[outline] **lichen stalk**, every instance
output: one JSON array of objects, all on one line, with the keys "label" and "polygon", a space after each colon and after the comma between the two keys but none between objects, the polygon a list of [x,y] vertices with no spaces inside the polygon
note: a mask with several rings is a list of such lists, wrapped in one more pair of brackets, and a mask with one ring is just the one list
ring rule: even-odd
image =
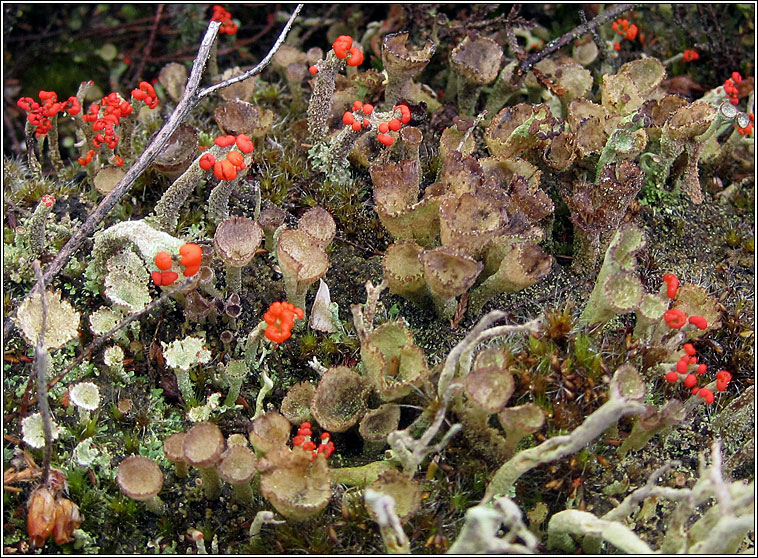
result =
[{"label": "lichen stalk", "polygon": [[233,378],[229,377],[229,390],[226,398],[224,402],[224,406],[230,407],[234,405],[238,399],[243,381],[243,378]]},{"label": "lichen stalk", "polygon": [[333,50],[330,50],[324,60],[320,61],[315,65],[318,69],[312,95],[307,109],[308,125],[311,141],[314,146],[325,146],[328,136],[328,127],[327,120],[331,112],[332,100],[335,88],[335,77],[345,67],[346,61],[342,59],[337,58]]},{"label": "lichen stalk", "polygon": [[200,467],[199,469],[201,474],[203,491],[208,500],[215,500],[219,498],[221,494],[222,487],[220,479],[215,466],[208,467]]},{"label": "lichen stalk", "polygon": [[28,243],[30,252],[29,254],[30,260],[41,256],[47,247],[45,231],[46,224],[53,205],[47,203],[44,199],[39,202],[30,218],[28,225]]},{"label": "lichen stalk", "polygon": [[174,370],[177,380],[177,385],[186,404],[195,399],[195,395],[190,376],[188,371],[177,368]]},{"label": "lichen stalk", "polygon": [[[194,160],[183,174],[176,179],[173,183],[164,193],[156,205],[154,210],[157,217],[159,230],[169,232],[175,231],[179,218],[179,210],[189,196],[194,190],[199,182],[205,178],[205,172],[199,165],[200,156]],[[226,149],[215,145],[204,152],[212,154],[217,159],[226,153]]]},{"label": "lichen stalk", "polygon": [[61,172],[64,167],[60,152],[59,146],[58,123],[58,116],[56,115],[50,119],[51,123],[51,127],[47,134],[48,144],[48,151],[51,163],[57,172]]},{"label": "lichen stalk", "polygon": [[252,487],[250,482],[242,482],[240,483],[232,483],[232,488],[235,496],[235,500],[242,505],[249,506],[253,504],[254,500]]}]

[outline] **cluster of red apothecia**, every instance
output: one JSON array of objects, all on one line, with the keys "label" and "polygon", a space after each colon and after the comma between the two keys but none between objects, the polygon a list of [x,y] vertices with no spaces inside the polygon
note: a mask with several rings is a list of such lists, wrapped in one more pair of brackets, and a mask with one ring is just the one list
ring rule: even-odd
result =
[{"label": "cluster of red apothecia", "polygon": [[[36,126],[35,136],[39,137],[47,135],[53,125],[50,119],[60,113],[66,113],[72,116],[81,114],[82,120],[92,125],[92,130],[96,133],[92,141],[92,146],[97,149],[104,145],[113,151],[116,147],[120,138],[116,133],[115,128],[119,123],[120,119],[127,116],[133,112],[134,107],[117,93],[113,92],[106,96],[98,103],[92,103],[86,113],[82,113],[80,104],[76,97],[70,97],[66,102],[58,102],[56,92],[43,90],[39,92],[41,104],[28,97],[23,97],[17,102],[18,106],[27,112],[27,118],[30,124]],[[131,93],[132,98],[144,102],[151,110],[158,106],[158,98],[153,87],[150,83],[143,81]],[[85,167],[90,163],[95,153],[94,149],[90,149],[86,155],[76,160]],[[118,166],[123,165],[123,158],[114,155],[113,163]]]},{"label": "cluster of red apothecia", "polygon": [[232,135],[220,136],[215,138],[214,143],[221,147],[227,147],[236,145],[240,151],[230,151],[223,160],[216,160],[215,156],[210,153],[207,153],[200,157],[199,165],[202,169],[207,170],[213,169],[214,175],[220,180],[234,180],[239,172],[245,167],[242,153],[249,154],[255,149],[252,141],[247,134],[240,134],[236,136]]},{"label": "cluster of red apothecia", "polygon": [[[634,24],[630,24],[629,20],[620,18],[612,23],[612,29],[624,38],[631,40],[633,40],[637,37],[638,31],[638,27]],[[614,50],[620,50],[621,46],[620,41],[613,44]]]},{"label": "cluster of red apothecia", "polygon": [[[399,131],[403,125],[409,123],[411,119],[410,108],[406,105],[402,104],[394,107],[393,112],[400,111],[399,117],[393,117],[389,121],[378,123],[378,129],[377,140],[385,146],[391,146],[394,142],[394,138],[387,133],[390,131]],[[354,131],[359,131],[363,128],[371,128],[371,121],[367,118],[361,116],[363,115],[368,116],[374,111],[374,107],[370,104],[355,100],[352,106],[352,111],[346,111],[343,115],[342,120],[343,124],[352,126]],[[355,113],[358,113],[357,118]]]},{"label": "cluster of red apothecia", "polygon": [[[176,272],[170,271],[173,261],[172,255],[165,251],[159,251],[154,258],[155,265],[160,271],[155,271],[150,274],[156,285],[161,286],[167,286],[172,284],[179,278]],[[180,258],[179,263],[186,268],[183,273],[184,277],[189,277],[197,273],[201,265],[202,257],[202,249],[198,244],[192,243],[184,243],[179,250]]]},{"label": "cluster of red apothecia", "polygon": [[220,5],[213,5],[213,15],[211,21],[220,21],[222,24],[219,29],[219,34],[227,34],[231,35],[236,33],[239,27],[233,22],[231,14]]},{"label": "cluster of red apothecia", "polygon": [[35,136],[40,137],[46,135],[52,127],[52,123],[49,119],[61,112],[67,113],[72,116],[80,113],[81,106],[77,98],[73,96],[64,102],[58,102],[56,93],[52,91],[48,91],[40,90],[39,95],[41,103],[36,102],[32,97],[22,97],[17,102],[17,106],[27,112],[27,118],[28,122],[36,127]]},{"label": "cluster of red apothecia", "polygon": [[[674,383],[681,379],[684,386],[691,390],[691,394],[699,396],[708,404],[712,404],[715,399],[715,395],[709,388],[697,386],[699,377],[703,375],[707,369],[706,364],[698,363],[695,346],[691,343],[684,343],[683,349],[685,353],[677,363],[675,368],[664,375],[667,382]],[[707,320],[701,316],[693,315],[688,317],[682,310],[674,308],[667,311],[664,315],[664,319],[668,326],[674,329],[679,329],[685,326],[688,322],[701,330],[707,329]],[[667,286],[666,295],[671,299],[675,298],[679,285],[679,280],[677,276],[671,273],[664,275],[663,279]],[[718,392],[725,391],[732,378],[731,374],[725,370],[721,370],[716,375],[716,388]]]},{"label": "cluster of red apothecia", "polygon": [[277,301],[272,303],[268,310],[263,316],[263,320],[268,325],[264,334],[266,338],[278,344],[283,342],[290,338],[295,319],[304,319],[304,311],[300,308],[288,302],[282,301]]},{"label": "cluster of red apothecia", "polygon": [[724,85],[723,83],[724,90],[728,97],[731,104],[735,106],[739,104],[738,90],[736,84],[742,83],[742,78],[741,74],[737,72],[733,72],[730,79],[725,80]]},{"label": "cluster of red apothecia", "polygon": [[297,434],[293,439],[293,447],[301,447],[303,450],[311,452],[311,462],[318,454],[323,453],[327,459],[333,452],[335,448],[334,443],[331,441],[329,432],[323,432],[320,437],[320,444],[318,446],[311,440],[312,432],[310,422],[303,422],[300,426]]},{"label": "cluster of red apothecia", "polygon": [[[338,59],[343,59],[347,58],[346,63],[349,66],[358,66],[364,62],[364,54],[357,48],[353,46],[353,41],[352,37],[345,35],[341,35],[336,39],[332,45],[332,49]],[[313,65],[309,67],[309,72],[313,75],[317,74],[318,70],[317,66]]]},{"label": "cluster of red apothecia", "polygon": [[683,52],[683,58],[682,58],[684,62],[689,62],[694,61],[699,59],[699,55],[697,51],[693,49],[685,49]]}]

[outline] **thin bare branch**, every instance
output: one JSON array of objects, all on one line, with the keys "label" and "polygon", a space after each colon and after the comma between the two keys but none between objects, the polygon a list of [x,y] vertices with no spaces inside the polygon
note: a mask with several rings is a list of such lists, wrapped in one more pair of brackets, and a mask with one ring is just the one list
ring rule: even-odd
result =
[{"label": "thin bare branch", "polygon": [[634,8],[637,4],[619,4],[604,11],[587,23],[581,24],[557,39],[552,41],[542,50],[529,56],[520,62],[517,70],[514,74],[513,82],[518,83],[532,67],[540,61],[568,44],[575,39],[603,24]]},{"label": "thin bare branch", "polygon": [[146,62],[149,58],[150,53],[153,47],[158,27],[164,10],[165,4],[158,4],[155,16],[148,40],[143,50],[139,64],[131,79],[135,81],[140,79]]},{"label": "thin bare branch", "polygon": [[[184,92],[175,109],[156,136],[111,192],[107,194],[93,212],[71,237],[45,271],[44,278],[47,283],[51,282],[63,268],[79,247],[94,231],[98,224],[104,220],[107,215],[152,163],[165,146],[173,133],[188,114],[201,100],[217,90],[257,74],[263,70],[283,43],[295,19],[303,6],[299,4],[269,52],[257,66],[246,73],[198,92],[200,82],[212,45],[216,38],[221,22],[211,21],[199,49]],[[8,336],[15,325],[11,318],[15,315],[15,311],[4,320],[4,336]],[[25,298],[38,291],[36,285]]]},{"label": "thin bare branch", "polygon": [[198,92],[198,100],[206,97],[221,89],[242,81],[258,74],[268,65],[284,41],[293,23],[303,6],[303,4],[298,4],[276,42],[265,57],[253,68],[242,74],[206,88]]}]

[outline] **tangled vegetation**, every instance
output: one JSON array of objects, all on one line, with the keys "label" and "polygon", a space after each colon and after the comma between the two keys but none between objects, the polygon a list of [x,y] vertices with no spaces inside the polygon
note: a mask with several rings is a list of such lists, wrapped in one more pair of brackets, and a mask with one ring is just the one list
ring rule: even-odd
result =
[{"label": "tangled vegetation", "polygon": [[288,11],[238,5],[77,5],[39,14],[33,5],[3,4],[7,69],[4,153],[4,541],[4,553],[604,553],[733,553],[754,551],[754,5],[656,5],[577,5],[300,5]]}]

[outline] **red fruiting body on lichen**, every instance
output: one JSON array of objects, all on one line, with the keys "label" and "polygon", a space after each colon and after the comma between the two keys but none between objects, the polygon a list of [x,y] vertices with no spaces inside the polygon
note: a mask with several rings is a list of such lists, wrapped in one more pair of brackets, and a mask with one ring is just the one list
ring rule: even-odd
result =
[{"label": "red fruiting body on lichen", "polygon": [[697,395],[704,399],[707,404],[712,404],[715,398],[714,394],[710,389],[706,388],[701,388],[697,393]]},{"label": "red fruiting body on lichen", "polygon": [[701,316],[694,315],[689,317],[689,323],[695,325],[699,329],[704,331],[707,327],[707,320]]},{"label": "red fruiting body on lichen", "polygon": [[688,363],[685,356],[685,359],[681,359],[677,362],[676,366],[677,372],[681,374],[685,374],[687,372],[688,368]]},{"label": "red fruiting body on lichen", "polygon": [[698,52],[693,49],[687,49],[683,51],[683,60],[684,62],[688,62],[693,61],[699,59],[699,56]]},{"label": "red fruiting body on lichen", "polygon": [[684,350],[687,355],[692,356],[696,354],[696,350],[692,344],[690,343],[686,343],[682,346]]},{"label": "red fruiting body on lichen", "polygon": [[725,391],[732,378],[732,376],[729,372],[725,370],[720,370],[716,375],[716,389],[721,392]]},{"label": "red fruiting body on lichen", "polygon": [[704,374],[707,368],[706,364],[701,364],[697,366],[696,372],[699,376],[700,375]]},{"label": "red fruiting body on lichen", "polygon": [[677,372],[675,371],[670,371],[664,376],[666,381],[672,383],[676,382],[678,380],[679,376]]},{"label": "red fruiting body on lichen", "polygon": [[349,51],[350,57],[347,61],[347,65],[352,67],[358,66],[362,64],[364,60],[364,56],[362,52],[356,48],[350,48]]},{"label": "red fruiting body on lichen", "polygon": [[225,136],[219,136],[213,140],[215,144],[221,147],[227,147],[231,146],[235,144],[236,140],[235,136],[231,135],[227,135]]},{"label": "red fruiting body on lichen", "polygon": [[238,148],[242,153],[247,154],[251,153],[254,149],[254,145],[252,141],[247,134],[239,134],[236,139],[236,144]]},{"label": "red fruiting body on lichen", "polygon": [[46,194],[42,196],[40,201],[47,207],[52,207],[55,203],[55,199],[52,195]]},{"label": "red fruiting body on lichen", "polygon": [[309,68],[309,72],[313,75],[317,74],[318,73],[318,69],[315,65],[311,65]]},{"label": "red fruiting body on lichen", "polygon": [[372,113],[374,109],[374,108],[371,104],[367,103],[365,103],[361,109],[364,114],[368,115]]},{"label": "red fruiting body on lichen", "polygon": [[156,285],[161,286],[167,286],[172,284],[178,278],[178,274],[176,272],[168,271],[155,271],[151,273],[151,276]]},{"label": "red fruiting body on lichen", "polygon": [[684,386],[688,388],[690,388],[694,387],[697,382],[697,378],[694,374],[691,374],[687,375],[683,382]]},{"label": "red fruiting body on lichen", "polygon": [[387,123],[383,122],[379,124],[378,129],[380,133],[385,134],[389,131],[389,127]]},{"label": "red fruiting body on lichen", "polygon": [[220,5],[213,5],[213,15],[211,21],[218,21],[222,23],[219,29],[219,34],[227,34],[231,35],[236,33],[238,29],[237,25],[232,20],[231,14]]},{"label": "red fruiting body on lichen", "polygon": [[346,58],[349,50],[352,48],[353,39],[349,36],[345,35],[340,35],[331,46],[337,58],[342,59]]},{"label": "red fruiting body on lichen", "polygon": [[378,133],[377,138],[379,142],[386,146],[390,146],[394,143],[394,139],[391,136],[383,134],[379,134]]},{"label": "red fruiting body on lichen", "polygon": [[679,280],[677,276],[670,273],[668,273],[663,276],[663,281],[667,284],[667,289],[666,293],[669,299],[675,298],[679,285]]},{"label": "red fruiting body on lichen", "polygon": [[154,261],[157,267],[161,270],[166,271],[170,269],[172,265],[172,260],[171,256],[168,252],[164,251],[160,251],[155,255]]},{"label": "red fruiting body on lichen", "polygon": [[225,159],[215,163],[213,168],[214,174],[220,180],[234,180],[237,176],[237,171],[232,163]]},{"label": "red fruiting body on lichen", "polygon": [[[294,319],[304,319],[304,314],[303,310],[287,302],[277,302],[273,303],[263,317],[264,322],[269,324],[265,331],[265,337],[276,343],[281,343],[288,339],[291,335],[291,330],[294,325]],[[301,429],[305,426],[301,424]]]},{"label": "red fruiting body on lichen", "polygon": [[94,150],[89,150],[89,151],[86,157],[82,158],[81,157],[76,160],[80,163],[80,164],[84,166],[88,165],[91,161],[94,155]]},{"label": "red fruiting body on lichen", "polygon": [[749,113],[750,123],[745,128],[741,128],[737,127],[737,132],[741,135],[748,135],[752,134],[754,127],[754,113]]},{"label": "red fruiting body on lichen", "polygon": [[739,84],[742,80],[742,76],[737,72],[732,72],[732,79],[728,79],[724,81],[723,87],[725,92],[729,98],[729,101],[735,106],[739,104],[739,92],[736,86],[735,87],[735,82]]},{"label": "red fruiting body on lichen", "polygon": [[[194,275],[200,267],[202,260],[202,250],[199,245],[192,243],[186,243],[180,247],[180,264],[186,268],[184,275],[189,276]],[[187,273],[187,271],[192,271],[191,273]]]},{"label": "red fruiting body on lichen", "polygon": [[215,157],[210,153],[206,153],[200,157],[199,164],[200,167],[205,170],[208,170],[212,168],[216,162]]},{"label": "red fruiting body on lichen", "polygon": [[348,125],[352,125],[355,121],[355,119],[353,113],[349,111],[346,111],[343,115],[342,120],[343,124]]},{"label": "red fruiting body on lichen", "polygon": [[362,122],[363,127],[369,129],[371,124],[369,119],[365,119],[365,117]]},{"label": "red fruiting body on lichen", "polygon": [[352,125],[353,130],[357,132],[361,130],[362,124],[359,122],[354,122]]},{"label": "red fruiting body on lichen", "polygon": [[617,42],[613,44],[613,49],[617,51],[621,50],[621,44]]},{"label": "red fruiting body on lichen", "polygon": [[233,164],[238,170],[244,168],[244,162],[242,154],[238,151],[232,151],[227,154],[227,160]]},{"label": "red fruiting body on lichen", "polygon": [[145,81],[139,82],[138,88],[132,90],[131,95],[134,99],[142,100],[151,110],[158,106],[158,98],[152,85]]},{"label": "red fruiting body on lichen", "polygon": [[199,269],[202,263],[202,249],[198,244],[192,243],[185,243],[179,248],[180,256],[180,264],[185,267],[183,274],[186,277],[194,275]]},{"label": "red fruiting body on lichen", "polygon": [[393,108],[393,112],[399,109],[401,112],[401,121],[404,125],[410,122],[411,116],[409,106],[402,104],[401,105],[397,105]]},{"label": "red fruiting body on lichen", "polygon": [[664,320],[668,326],[674,329],[679,329],[686,324],[687,315],[682,311],[678,309],[668,309],[664,314]]},{"label": "red fruiting body on lichen", "polygon": [[352,109],[354,111],[362,110],[363,104],[361,101],[357,100],[353,102]]}]

